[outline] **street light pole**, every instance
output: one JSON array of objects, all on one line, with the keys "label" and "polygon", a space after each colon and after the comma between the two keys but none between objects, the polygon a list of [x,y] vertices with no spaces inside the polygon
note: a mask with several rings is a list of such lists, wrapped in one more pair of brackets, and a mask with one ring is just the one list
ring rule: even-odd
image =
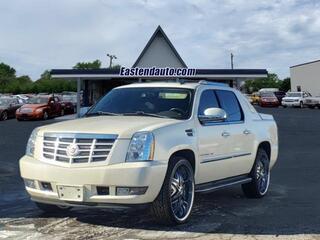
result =
[{"label": "street light pole", "polygon": [[109,64],[109,68],[113,67],[112,66],[112,63],[113,59],[117,59],[118,58],[114,55],[112,55],[108,53],[107,55],[109,58],[110,59]]},{"label": "street light pole", "polygon": [[234,69],[234,59],[233,61],[234,57],[233,53],[231,53],[231,54],[231,69]]}]

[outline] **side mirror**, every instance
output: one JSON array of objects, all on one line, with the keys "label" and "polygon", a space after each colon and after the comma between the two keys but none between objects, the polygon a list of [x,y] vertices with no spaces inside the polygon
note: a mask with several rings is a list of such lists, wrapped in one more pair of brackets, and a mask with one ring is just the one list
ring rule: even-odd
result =
[{"label": "side mirror", "polygon": [[223,122],[224,121],[227,119],[227,114],[223,109],[219,108],[209,108],[204,111],[204,115],[200,115],[198,116],[199,120],[202,124],[209,123]]},{"label": "side mirror", "polygon": [[50,104],[54,104],[54,101],[52,100],[51,99]]}]

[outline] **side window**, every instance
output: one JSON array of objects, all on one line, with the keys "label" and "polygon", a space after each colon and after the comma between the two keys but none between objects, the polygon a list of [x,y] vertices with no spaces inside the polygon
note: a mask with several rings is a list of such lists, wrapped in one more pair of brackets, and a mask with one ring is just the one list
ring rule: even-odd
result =
[{"label": "side window", "polygon": [[59,102],[59,98],[58,97],[54,97],[54,101],[57,102]]},{"label": "side window", "polygon": [[218,97],[220,104],[221,104],[221,108],[225,110],[227,114],[227,121],[231,122],[238,121],[243,121],[244,119],[244,117],[243,112],[235,94],[231,91],[223,90],[216,90],[216,93]]},{"label": "side window", "polygon": [[206,90],[202,92],[200,99],[198,111],[198,115],[204,115],[204,111],[208,108],[219,108],[219,104],[215,94],[213,90]]}]

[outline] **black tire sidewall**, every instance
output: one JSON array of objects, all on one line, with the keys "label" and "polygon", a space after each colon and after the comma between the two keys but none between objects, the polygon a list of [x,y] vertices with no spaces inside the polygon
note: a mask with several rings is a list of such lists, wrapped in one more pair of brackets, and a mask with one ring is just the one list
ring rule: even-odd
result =
[{"label": "black tire sidewall", "polygon": [[[180,158],[176,160],[176,164],[173,165],[171,170],[170,172],[169,179],[168,183],[170,183],[166,186],[167,188],[168,194],[167,196],[169,197],[168,201],[170,205],[169,204],[170,209],[170,213],[176,222],[180,224],[186,222],[188,219],[191,213],[193,207],[194,197],[195,194],[194,191],[195,186],[194,181],[194,174],[193,169],[191,165],[187,160],[183,158]],[[177,219],[173,212],[171,205],[170,198],[170,194],[171,180],[175,173],[178,168],[183,165],[187,167],[189,170],[192,176],[193,190],[193,195],[190,210],[187,216],[187,218],[181,221],[180,219]]]},{"label": "black tire sidewall", "polygon": [[269,180],[268,178],[268,185],[266,191],[263,193],[260,191],[258,182],[256,178],[256,173],[258,165],[259,162],[263,162],[263,163],[267,168],[268,173],[269,177],[270,178],[270,161],[268,155],[265,150],[261,149],[258,149],[258,150],[256,158],[253,169],[252,170],[250,175],[252,176],[252,182],[254,185],[256,193],[261,197],[263,197],[268,191],[270,179]]},{"label": "black tire sidewall", "polygon": [[[0,118],[1,117],[0,121],[1,120],[2,121],[4,121],[8,119],[8,113],[5,111],[4,110],[1,114]],[[5,118],[5,116],[6,116],[6,117]]]},{"label": "black tire sidewall", "polygon": [[43,120],[47,120],[49,117],[48,113],[49,112],[45,111],[43,113]]},{"label": "black tire sidewall", "polygon": [[[152,205],[152,211],[156,221],[165,225],[171,226],[178,224],[182,224],[188,221],[190,217],[192,211],[194,200],[195,193],[194,192],[195,187],[194,178],[194,171],[190,163],[185,158],[181,157],[173,157],[169,162],[166,174],[160,191],[157,197],[154,201]],[[191,209],[186,219],[182,221],[176,218],[173,212],[171,205],[170,197],[171,193],[171,177],[173,176],[175,169],[182,165],[186,165],[192,171],[193,189],[193,201],[191,204]]]}]

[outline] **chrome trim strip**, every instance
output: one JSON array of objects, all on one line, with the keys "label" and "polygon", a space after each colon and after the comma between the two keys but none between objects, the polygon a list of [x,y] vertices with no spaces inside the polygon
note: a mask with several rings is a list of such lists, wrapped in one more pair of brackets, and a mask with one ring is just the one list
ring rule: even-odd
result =
[{"label": "chrome trim strip", "polygon": [[211,122],[211,123],[209,122],[205,123],[201,123],[202,126],[207,126],[222,125],[227,125],[238,124],[242,124],[245,122],[243,121],[236,121],[232,122],[225,121],[221,122]]},{"label": "chrome trim strip", "polygon": [[216,161],[224,160],[234,158],[245,156],[251,155],[251,153],[242,153],[240,154],[236,154],[221,156],[213,158],[207,159],[204,160],[200,162],[200,164],[207,163],[211,162]]},{"label": "chrome trim strip", "polygon": [[67,138],[71,138],[84,139],[88,138],[97,139],[114,139],[114,140],[118,138],[118,135],[116,134],[101,134],[83,133],[67,133],[49,132],[45,132],[44,135],[44,137],[50,137]]},{"label": "chrome trim strip", "polygon": [[252,181],[252,178],[249,178],[248,176],[248,178],[232,182],[226,183],[221,185],[210,187],[206,189],[204,189],[196,190],[195,192],[199,193],[212,191],[227,187],[234,185],[239,184],[247,183]]}]

